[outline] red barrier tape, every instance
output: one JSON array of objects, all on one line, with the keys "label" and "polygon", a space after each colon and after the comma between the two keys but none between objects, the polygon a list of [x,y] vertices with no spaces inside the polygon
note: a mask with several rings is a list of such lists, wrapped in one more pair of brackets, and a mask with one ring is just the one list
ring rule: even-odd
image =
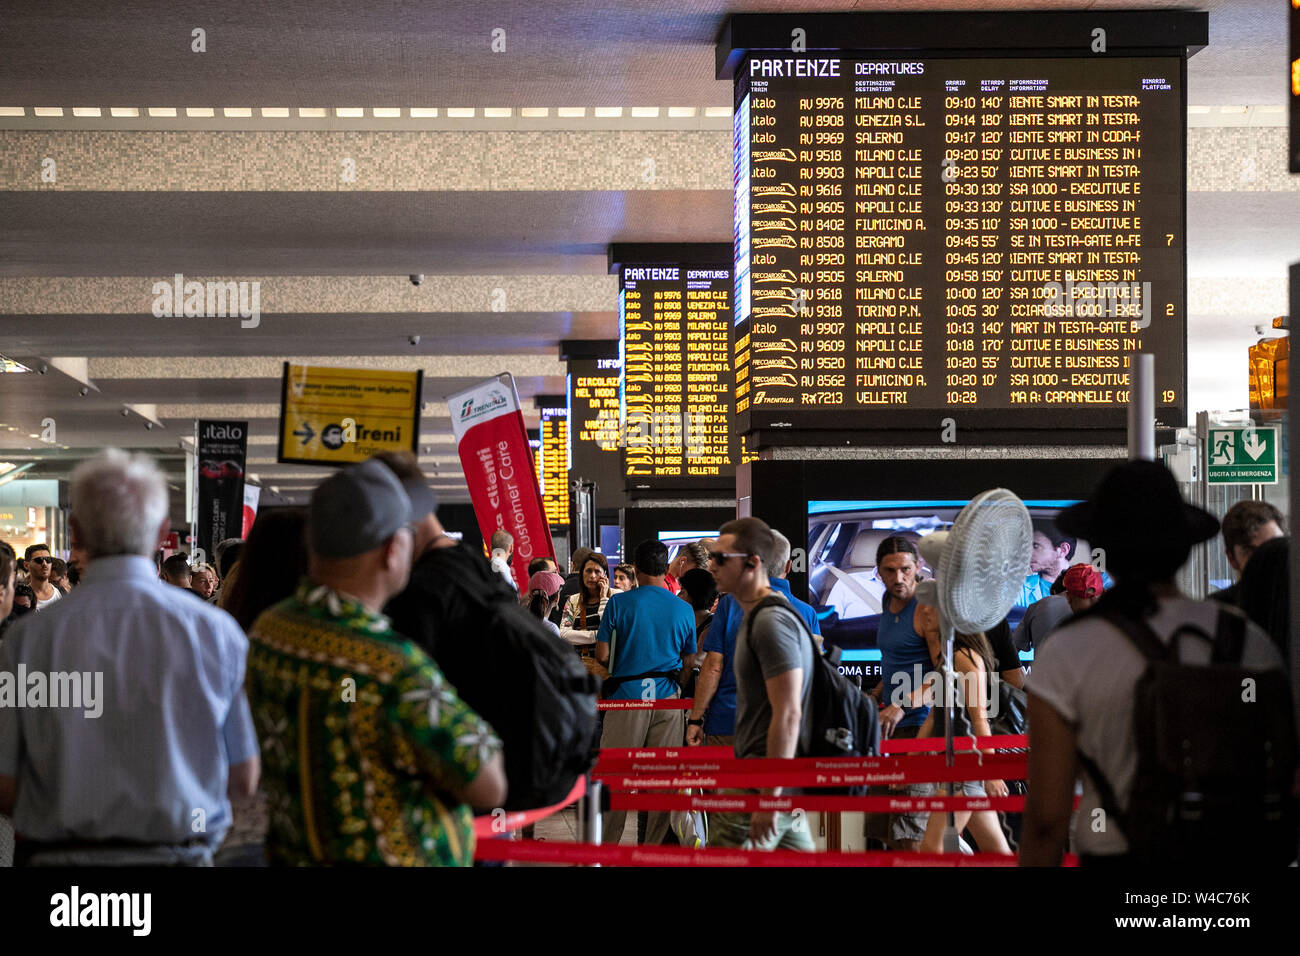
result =
[{"label": "red barrier tape", "polygon": [[929,770],[918,768],[909,773],[891,770],[846,773],[824,772],[719,773],[705,776],[693,773],[689,776],[635,776],[596,771],[592,774],[614,789],[671,789],[694,788],[715,789],[725,787],[755,788],[780,786],[801,787],[872,786],[899,785],[911,783],[999,779],[1023,779],[1024,764],[987,762],[981,767],[962,766],[946,767],[941,765]]},{"label": "red barrier tape", "polygon": [[[850,758],[750,758],[694,759],[691,753],[679,759],[638,760],[633,758],[601,758],[595,771],[596,776],[635,773],[733,773],[790,771],[851,772],[860,771],[871,772],[913,770],[928,770],[937,766],[947,766],[944,755],[894,756]],[[966,767],[976,772],[970,779],[990,779],[982,768],[994,764],[1027,767],[1027,753],[989,755],[975,754],[955,754],[953,767]]]},{"label": "red barrier tape", "polygon": [[985,854],[932,854],[887,852],[809,853],[787,850],[762,851],[714,848],[697,849],[684,847],[601,845],[530,841],[508,841],[497,840],[478,843],[476,859],[625,866],[832,867],[861,866],[960,867],[1015,867],[1018,859],[1011,855]]},{"label": "red barrier tape", "polygon": [[1025,799],[1022,795],[997,798],[956,796],[950,797],[867,796],[862,797],[805,795],[785,797],[770,797],[757,794],[692,795],[613,793],[610,799],[611,810],[663,811],[696,810],[711,812],[751,812],[765,810],[775,811],[904,813],[990,810],[1021,814],[1024,810]]},{"label": "red barrier tape", "polygon": [[661,700],[614,699],[597,701],[597,710],[602,711],[651,710],[688,710],[693,707],[694,701],[690,699],[665,699]]},{"label": "red barrier tape", "polygon": [[722,746],[714,747],[702,746],[696,747],[662,748],[635,748],[631,749],[609,748],[600,750],[600,762],[615,761],[633,758],[644,760],[713,760],[734,758],[734,748]]},{"label": "red barrier tape", "polygon": [[503,812],[473,818],[475,835],[481,840],[489,840],[515,829],[527,826],[546,818],[576,802],[584,796],[586,787],[586,777],[579,777],[569,795],[561,802],[551,806],[525,811]]},{"label": "red barrier tape", "polygon": [[[973,746],[971,737],[954,738],[954,747],[958,750],[970,751],[975,748],[985,749],[989,748],[1018,749],[1028,748],[1029,744],[1027,735],[1000,735],[975,738]],[[941,738],[932,738],[884,740],[880,748],[884,754],[914,752],[943,752],[946,748],[945,739]]]}]

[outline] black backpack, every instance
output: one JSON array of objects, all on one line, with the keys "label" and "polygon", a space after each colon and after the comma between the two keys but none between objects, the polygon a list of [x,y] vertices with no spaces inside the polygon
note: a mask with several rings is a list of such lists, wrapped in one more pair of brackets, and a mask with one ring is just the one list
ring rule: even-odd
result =
[{"label": "black backpack", "polygon": [[[1079,760],[1095,783],[1105,811],[1125,836],[1134,863],[1203,865],[1207,863],[1285,865],[1295,859],[1297,844],[1297,801],[1291,793],[1297,764],[1297,742],[1288,677],[1283,670],[1253,671],[1241,667],[1247,619],[1234,609],[1220,607],[1214,638],[1193,625],[1183,625],[1165,645],[1146,622],[1100,604],[1095,611],[1123,632],[1150,663],[1137,685],[1134,712],[1138,762],[1127,811],[1120,813],[1114,791],[1094,761],[1080,751]],[[1206,665],[1180,663],[1177,646],[1188,635],[1213,644],[1212,660]],[[1246,699],[1247,680],[1254,682],[1253,700]]]},{"label": "black backpack", "polygon": [[[869,695],[865,694],[820,653],[805,621],[782,596],[774,594],[763,599],[752,609],[745,622],[747,636],[757,614],[768,607],[782,608],[794,619],[812,647],[813,661],[808,705],[803,715],[797,756],[808,758],[839,758],[874,756],[880,753],[881,734],[876,703]],[[867,786],[837,788],[817,788],[816,794],[866,796]]]},{"label": "black backpack", "polygon": [[[437,572],[475,612],[475,623],[461,632],[436,635],[431,654],[462,700],[490,723],[503,742],[508,791],[504,810],[524,810],[552,805],[566,798],[578,777],[590,770],[598,747],[597,682],[569,646],[520,605],[509,589],[491,587],[464,556],[450,553],[437,563]],[[411,633],[410,638],[420,641],[423,636]]]}]

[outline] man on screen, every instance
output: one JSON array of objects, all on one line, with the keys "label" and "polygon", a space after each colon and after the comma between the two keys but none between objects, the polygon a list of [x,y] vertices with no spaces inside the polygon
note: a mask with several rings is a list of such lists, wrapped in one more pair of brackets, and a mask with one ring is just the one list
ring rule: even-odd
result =
[{"label": "man on screen", "polygon": [[1077,546],[1077,539],[1061,533],[1049,518],[1033,518],[1033,542],[1030,560],[1030,572],[1025,581],[1017,606],[1026,608],[1050,594],[1052,585],[1063,572],[1069,567]]}]

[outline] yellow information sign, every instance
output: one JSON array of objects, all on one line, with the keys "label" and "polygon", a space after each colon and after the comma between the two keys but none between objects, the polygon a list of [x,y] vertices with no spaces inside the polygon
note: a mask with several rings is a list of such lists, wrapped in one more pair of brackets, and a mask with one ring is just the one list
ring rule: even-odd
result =
[{"label": "yellow information sign", "polygon": [[278,462],[343,466],[365,460],[380,451],[415,451],[418,445],[422,371],[407,372],[294,365],[286,362],[283,371],[278,453]]}]

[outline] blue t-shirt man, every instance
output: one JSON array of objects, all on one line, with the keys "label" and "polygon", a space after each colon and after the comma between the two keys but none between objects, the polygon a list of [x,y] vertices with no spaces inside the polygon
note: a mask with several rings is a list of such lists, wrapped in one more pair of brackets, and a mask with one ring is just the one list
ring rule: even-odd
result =
[{"label": "blue t-shirt man", "polygon": [[[625,677],[639,674],[676,672],[681,670],[683,655],[694,652],[696,641],[694,613],[688,603],[672,595],[665,587],[645,586],[614,595],[607,603],[595,641],[610,645],[611,658],[610,677]],[[630,681],[617,686],[608,699],[642,699],[644,695],[642,681]],[[670,697],[679,690],[675,683],[665,678],[656,678],[654,700]]]},{"label": "blue t-shirt man", "polygon": [[[735,734],[736,700],[737,689],[734,668],[734,657],[737,639],[744,616],[743,610],[730,594],[724,594],[719,599],[712,622],[704,638],[703,651],[722,654],[723,658],[722,670],[717,688],[709,704],[703,728],[706,735],[729,736]],[[816,614],[812,606],[793,596],[788,580],[781,578],[769,578],[769,587],[784,597],[805,621],[814,635],[821,634]]]},{"label": "blue t-shirt man", "polygon": [[[928,642],[925,637],[917,633],[914,617],[918,604],[913,596],[897,614],[891,610],[892,598],[888,597],[878,624],[877,645],[881,653],[882,681],[882,709],[892,703],[896,687],[909,694],[917,689],[916,677],[918,664],[922,678],[933,668]],[[919,727],[929,713],[929,706],[904,707],[904,717],[897,723],[896,728]]]}]

